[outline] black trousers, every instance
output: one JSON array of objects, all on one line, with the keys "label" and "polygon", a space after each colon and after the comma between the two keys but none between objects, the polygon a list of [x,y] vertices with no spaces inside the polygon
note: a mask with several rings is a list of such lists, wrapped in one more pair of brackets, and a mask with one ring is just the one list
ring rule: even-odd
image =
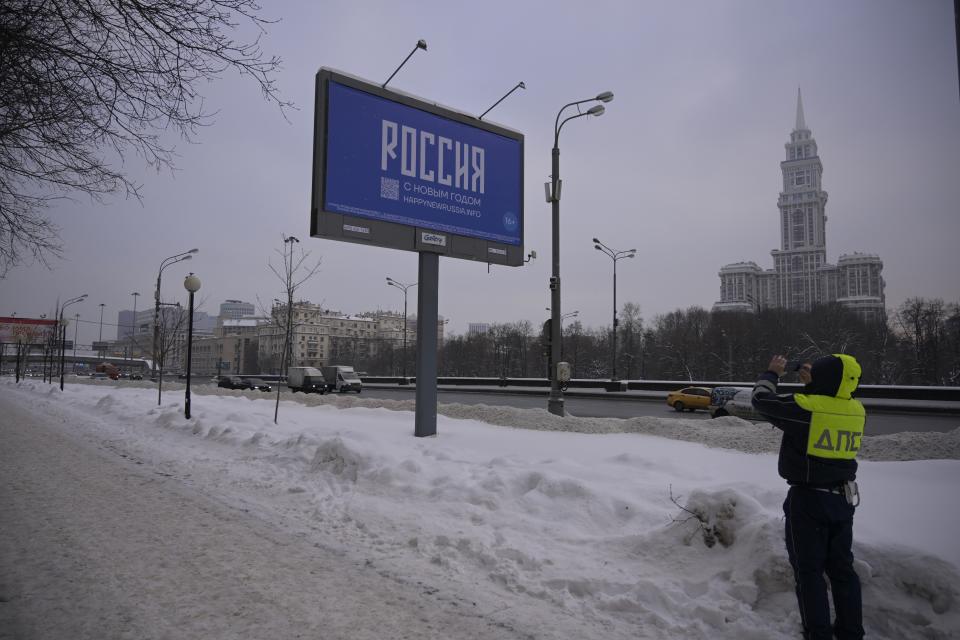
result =
[{"label": "black trousers", "polygon": [[[863,638],[861,584],[853,567],[852,532],[854,509],[842,495],[796,486],[792,486],[783,506],[786,519],[785,536],[789,559],[794,571],[797,597],[804,629],[804,638],[811,640],[833,640],[834,634],[841,640],[858,640]],[[824,573],[830,581],[836,618],[836,625],[831,625],[829,604]]]}]

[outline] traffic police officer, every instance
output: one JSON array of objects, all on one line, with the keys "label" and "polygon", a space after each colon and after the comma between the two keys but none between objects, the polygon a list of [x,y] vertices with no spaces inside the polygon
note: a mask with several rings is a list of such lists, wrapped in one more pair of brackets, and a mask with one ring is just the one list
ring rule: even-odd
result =
[{"label": "traffic police officer", "polygon": [[[853,515],[859,499],[856,483],[857,456],[864,428],[865,412],[861,403],[851,397],[859,382],[861,368],[854,358],[845,354],[833,354],[799,366],[800,379],[805,385],[802,393],[781,395],[777,393],[778,380],[786,373],[787,359],[779,355],[771,360],[768,371],[761,375],[753,390],[752,404],[771,424],[783,431],[778,464],[779,473],[790,486],[784,505],[786,547],[793,570],[804,635],[808,640],[857,639],[863,638],[861,588],[859,578],[853,567],[852,538]],[[832,627],[824,573],[830,581],[836,618]]]}]

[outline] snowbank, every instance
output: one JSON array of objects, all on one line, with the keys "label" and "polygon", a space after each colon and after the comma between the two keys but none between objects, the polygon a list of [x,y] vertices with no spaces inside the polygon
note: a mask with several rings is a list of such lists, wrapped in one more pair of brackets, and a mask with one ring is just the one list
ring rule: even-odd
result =
[{"label": "snowbank", "polygon": [[[437,438],[413,438],[413,403],[350,397],[310,396],[280,402],[280,425],[273,425],[273,397],[217,391],[193,396],[192,421],[182,418],[182,396],[171,392],[157,408],[155,390],[75,383],[63,392],[35,381],[3,381],[0,392],[64,418],[69,427],[130,452],[224,500],[237,502],[265,517],[363,557],[394,575],[427,576],[476,593],[495,592],[543,612],[545,637],[562,637],[571,617],[596,625],[597,637],[777,639],[797,637],[799,624],[791,573],[783,546],[782,502],[787,489],[776,473],[777,433],[730,417],[710,422],[655,418],[617,419],[558,418],[545,411],[441,404]],[[960,636],[960,549],[953,534],[960,525],[954,490],[960,480],[959,429],[947,434],[906,434],[865,438],[860,480],[864,501],[857,513],[855,553],[863,585],[868,638],[947,638]]]}]

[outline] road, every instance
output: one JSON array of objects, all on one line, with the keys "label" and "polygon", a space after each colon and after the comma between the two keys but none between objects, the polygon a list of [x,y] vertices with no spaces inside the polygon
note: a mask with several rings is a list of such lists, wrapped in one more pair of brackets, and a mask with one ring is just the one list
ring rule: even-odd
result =
[{"label": "road", "polygon": [[[678,413],[667,406],[662,398],[638,397],[635,393],[631,395],[609,394],[598,397],[573,393],[565,393],[565,408],[572,415],[582,417],[600,417],[627,418],[647,416],[654,417],[710,420],[709,414],[704,411]],[[890,410],[872,411],[868,405],[867,431],[873,435],[884,435],[903,432],[948,432],[960,426],[960,407],[953,413],[919,413],[915,411],[899,413]],[[522,408],[547,408],[547,390],[538,394],[502,392],[492,389],[485,391],[464,391],[439,388],[438,397],[440,403],[481,404]],[[396,400],[412,400],[415,395],[415,385],[406,387],[366,384],[362,393],[363,397],[369,397]],[[196,384],[201,388],[213,386],[208,379],[204,379]],[[288,389],[281,387],[285,394]]]},{"label": "road", "polygon": [[[627,418],[645,416],[676,418],[681,416],[660,400],[654,401],[611,396],[602,398],[580,397],[568,394],[565,398],[565,407],[570,414],[582,417],[606,417]],[[882,435],[910,431],[933,431],[946,432],[960,427],[960,415],[939,415],[933,414],[868,412],[867,430],[872,435]],[[547,396],[489,392],[465,392],[440,389],[438,393],[440,403],[482,404],[508,406],[523,408],[546,408]],[[368,386],[363,389],[363,396],[397,400],[413,399],[414,386],[405,389]],[[709,414],[702,411],[692,413],[684,412],[682,418],[710,420]]]}]

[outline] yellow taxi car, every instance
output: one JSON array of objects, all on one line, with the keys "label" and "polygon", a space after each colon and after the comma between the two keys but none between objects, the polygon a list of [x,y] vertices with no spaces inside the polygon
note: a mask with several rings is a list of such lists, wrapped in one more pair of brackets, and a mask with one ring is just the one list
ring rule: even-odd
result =
[{"label": "yellow taxi car", "polygon": [[667,404],[679,412],[686,410],[691,412],[699,409],[708,410],[710,405],[711,389],[704,387],[687,387],[676,391],[670,392],[667,397]]}]

